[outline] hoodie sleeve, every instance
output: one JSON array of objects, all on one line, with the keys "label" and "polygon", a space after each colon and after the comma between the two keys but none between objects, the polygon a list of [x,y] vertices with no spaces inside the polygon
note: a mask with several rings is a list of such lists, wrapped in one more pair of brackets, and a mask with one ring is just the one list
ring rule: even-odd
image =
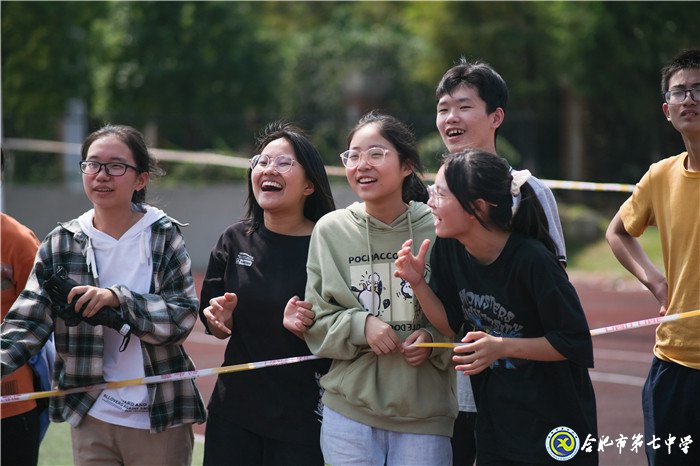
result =
[{"label": "hoodie sleeve", "polygon": [[336,256],[328,238],[331,233],[330,225],[319,221],[313,232],[310,243],[307,270],[306,300],[313,304],[313,309],[316,314],[314,323],[305,333],[305,339],[311,351],[318,356],[335,359],[353,359],[368,346],[364,331],[365,321],[369,315],[353,295],[349,285],[349,277],[344,277],[337,264],[342,264],[342,258]]},{"label": "hoodie sleeve", "polygon": [[185,245],[184,239],[177,226],[171,225],[153,229],[153,238],[154,278],[150,293],[144,294],[135,293],[120,284],[110,288],[118,296],[125,319],[132,325],[133,332],[144,342],[155,345],[182,344],[193,328],[196,322],[199,304],[191,271],[191,261]]}]

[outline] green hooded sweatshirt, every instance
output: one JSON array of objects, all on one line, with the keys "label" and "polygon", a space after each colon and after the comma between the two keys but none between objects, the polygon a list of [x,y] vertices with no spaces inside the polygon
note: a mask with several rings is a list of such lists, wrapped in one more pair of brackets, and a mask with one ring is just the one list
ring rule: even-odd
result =
[{"label": "green hooded sweatshirt", "polygon": [[[450,340],[429,325],[410,286],[394,275],[397,253],[404,241],[412,237],[415,251],[426,238],[434,242],[435,234],[431,212],[425,204],[411,202],[408,209],[389,226],[367,214],[363,203],[355,203],[347,208],[329,213],[318,221],[312,233],[307,266],[306,300],[311,302],[316,315],[315,322],[305,333],[306,342],[313,353],[333,360],[330,370],[321,380],[324,404],[344,416],[369,426],[397,432],[451,436],[457,411],[451,353],[450,349],[434,348],[429,359],[416,368],[408,364],[401,353],[378,356],[369,349],[364,330],[366,319],[371,313],[392,326],[401,341],[420,328],[430,331],[434,342]],[[429,266],[426,266],[426,279],[429,279]]]}]

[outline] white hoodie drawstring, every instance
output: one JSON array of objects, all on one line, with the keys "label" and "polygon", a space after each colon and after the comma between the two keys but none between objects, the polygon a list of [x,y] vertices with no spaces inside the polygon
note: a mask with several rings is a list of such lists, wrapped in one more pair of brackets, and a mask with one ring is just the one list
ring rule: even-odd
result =
[{"label": "white hoodie drawstring", "polygon": [[140,250],[139,255],[141,264],[147,263],[149,265],[151,264],[150,259],[151,261],[151,249],[148,243],[148,239],[146,234],[146,230],[142,230],[140,234]]},{"label": "white hoodie drawstring", "polygon": [[98,270],[91,238],[87,236],[86,260],[86,264],[89,270],[91,271],[96,283],[99,276]]}]

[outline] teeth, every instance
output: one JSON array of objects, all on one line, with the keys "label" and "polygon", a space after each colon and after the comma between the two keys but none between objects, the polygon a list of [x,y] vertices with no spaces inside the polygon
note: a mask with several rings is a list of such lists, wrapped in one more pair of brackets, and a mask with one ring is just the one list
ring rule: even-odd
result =
[{"label": "teeth", "polygon": [[375,180],[376,179],[367,177],[363,177],[359,179],[358,182],[363,183],[369,183],[375,181]]},{"label": "teeth", "polygon": [[269,191],[270,190],[274,191],[278,191],[282,189],[282,185],[280,183],[272,181],[265,181],[261,184],[261,188],[265,191]]},{"label": "teeth", "polygon": [[449,130],[447,133],[448,136],[457,136],[462,134],[465,132],[462,130],[455,129],[453,130]]}]

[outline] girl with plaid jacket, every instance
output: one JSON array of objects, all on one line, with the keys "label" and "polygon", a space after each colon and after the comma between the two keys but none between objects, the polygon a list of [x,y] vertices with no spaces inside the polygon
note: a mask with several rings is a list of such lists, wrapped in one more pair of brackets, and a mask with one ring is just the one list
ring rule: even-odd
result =
[{"label": "girl with plaid jacket", "polygon": [[[196,322],[198,303],[191,271],[191,263],[178,223],[157,208],[144,204],[148,178],[159,171],[140,133],[131,127],[108,125],[89,135],[82,145],[80,169],[83,174],[83,187],[94,208],[75,219],[58,225],[41,244],[26,287],[10,310],[1,327],[1,346],[2,374],[10,373],[39,351],[53,331],[57,354],[53,378],[53,388],[63,389],[120,380],[193,370],[194,366],[182,345]],[[190,464],[193,444],[192,424],[205,422],[205,408],[193,379],[72,394],[50,399],[50,420],[70,423],[75,464]],[[42,285],[60,266],[79,284],[70,291],[67,300],[82,317],[77,325],[59,316],[58,303],[53,303]],[[125,349],[122,335],[105,325],[93,325],[85,320],[105,312],[109,307],[131,327],[132,335]]]}]

